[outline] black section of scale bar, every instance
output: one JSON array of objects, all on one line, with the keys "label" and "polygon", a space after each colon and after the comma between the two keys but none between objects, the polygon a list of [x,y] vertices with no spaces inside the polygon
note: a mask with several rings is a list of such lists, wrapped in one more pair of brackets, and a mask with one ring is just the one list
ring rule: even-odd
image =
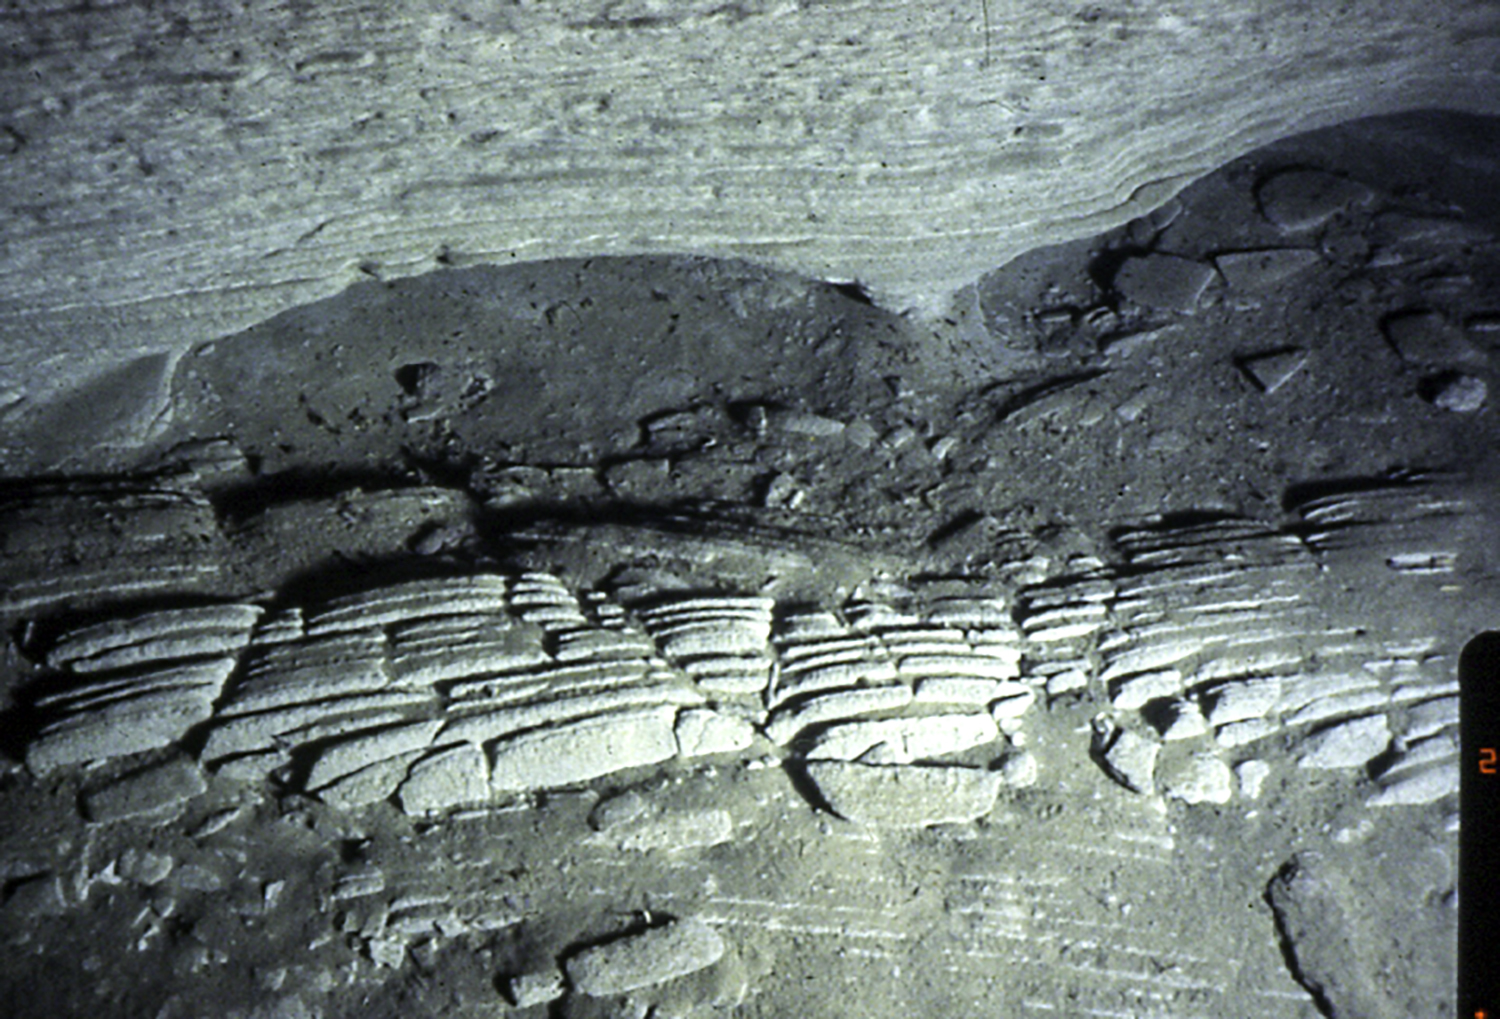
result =
[{"label": "black section of scale bar", "polygon": [[1500,1019],[1500,632],[1488,631],[1473,638],[1464,649],[1459,661],[1461,766],[1459,872],[1458,1019]]}]

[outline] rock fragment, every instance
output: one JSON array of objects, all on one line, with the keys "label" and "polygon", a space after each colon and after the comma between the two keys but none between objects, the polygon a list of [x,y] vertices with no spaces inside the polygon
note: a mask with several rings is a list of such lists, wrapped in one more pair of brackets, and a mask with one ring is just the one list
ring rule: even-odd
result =
[{"label": "rock fragment", "polygon": [[1487,383],[1479,377],[1459,372],[1444,372],[1423,380],[1419,387],[1419,393],[1437,408],[1455,413],[1475,413],[1483,407],[1487,399]]},{"label": "rock fragment", "polygon": [[49,667],[83,673],[127,668],[155,662],[219,656],[238,653],[249,641],[251,628],[264,610],[254,605],[230,604],[154,612],[101,623],[64,633],[46,655]]},{"label": "rock fragment", "polygon": [[101,787],[86,791],[82,798],[84,811],[89,820],[102,823],[143,816],[163,817],[178,811],[190,800],[206,791],[207,785],[201,769],[196,762],[184,757],[174,757],[168,761],[134,772]]},{"label": "rock fragment", "polygon": [[1160,719],[1155,722],[1163,740],[1168,742],[1195,738],[1208,732],[1208,724],[1198,705],[1190,701],[1180,700],[1167,705],[1162,712]]},{"label": "rock fragment", "polygon": [[1157,779],[1165,796],[1193,805],[1205,803],[1222,804],[1229,802],[1232,796],[1232,774],[1228,765],[1210,753],[1199,752],[1183,760],[1166,762],[1158,771]]},{"label": "rock fragment", "polygon": [[1006,756],[1000,763],[997,769],[1004,787],[1013,789],[1028,788],[1036,784],[1039,774],[1039,763],[1034,754],[1024,751]]},{"label": "rock fragment", "polygon": [[705,969],[723,958],[726,947],[718,933],[700,921],[685,918],[582,950],[565,961],[564,968],[571,986],[585,995],[600,997],[615,995],[658,984]]},{"label": "rock fragment", "polygon": [[913,701],[912,689],[900,683],[839,691],[806,699],[775,712],[765,731],[768,738],[779,746],[789,744],[801,731],[811,726],[906,707]]},{"label": "rock fragment", "polygon": [[1299,767],[1312,769],[1332,769],[1356,767],[1362,765],[1386,749],[1391,735],[1385,714],[1352,719],[1323,729],[1307,739],[1299,756]]},{"label": "rock fragment", "polygon": [[562,972],[554,970],[522,974],[510,978],[507,985],[511,1003],[518,1008],[528,1008],[549,1003],[563,997],[566,991]]},{"label": "rock fragment", "polygon": [[472,744],[463,744],[437,751],[415,762],[396,792],[404,812],[413,815],[435,812],[459,806],[485,802],[490,796],[488,764],[482,749]]},{"label": "rock fragment", "polygon": [[1266,290],[1322,261],[1315,250],[1303,248],[1272,248],[1229,253],[1214,258],[1214,265],[1232,289],[1247,291]]},{"label": "rock fragment", "polygon": [[1285,231],[1291,232],[1307,230],[1320,226],[1350,207],[1367,205],[1375,195],[1368,187],[1356,181],[1320,170],[1294,169],[1275,173],[1262,180],[1256,188],[1256,198],[1261,212],[1267,221]]},{"label": "rock fragment", "polygon": [[1485,357],[1466,337],[1464,330],[1437,312],[1420,309],[1407,309],[1391,314],[1382,320],[1381,328],[1392,349],[1407,363],[1431,365],[1473,363],[1483,363]]},{"label": "rock fragment", "polygon": [[1300,348],[1288,348],[1246,356],[1237,360],[1237,364],[1245,377],[1262,392],[1268,395],[1274,393],[1287,383],[1307,362],[1307,352]]},{"label": "rock fragment", "polygon": [[858,761],[870,765],[897,765],[963,751],[995,741],[1001,735],[990,715],[977,713],[923,716],[873,721],[857,721],[832,725],[817,736],[805,755],[808,760]]},{"label": "rock fragment", "polygon": [[1209,699],[1208,722],[1215,727],[1254,718],[1264,717],[1277,706],[1281,695],[1281,680],[1276,677],[1257,677],[1230,681],[1213,689]]},{"label": "rock fragment", "polygon": [[1111,681],[1111,704],[1118,710],[1138,710],[1152,701],[1176,696],[1182,690],[1182,673],[1175,668],[1135,674],[1128,678]]},{"label": "rock fragment", "polygon": [[678,713],[674,731],[680,757],[689,758],[735,752],[748,748],[754,740],[754,727],[748,720],[737,718],[709,709],[686,709]]},{"label": "rock fragment", "polygon": [[598,824],[599,831],[585,840],[589,844],[627,852],[665,851],[669,853],[712,846],[730,841],[733,835],[733,819],[727,810],[715,808],[685,810],[648,808],[630,817]]},{"label": "rock fragment", "polygon": [[25,752],[28,767],[39,775],[60,767],[164,748],[182,738],[192,726],[207,720],[212,715],[213,705],[234,666],[233,657],[203,663],[178,666],[143,675],[130,674],[122,678],[102,680],[51,699],[41,706],[62,716],[46,725]]},{"label": "rock fragment", "polygon": [[845,819],[874,827],[909,828],[971,821],[990,813],[1004,779],[999,772],[967,767],[925,766],[876,766],[836,761],[810,761],[805,771],[830,809]]},{"label": "rock fragment", "polygon": [[1094,728],[1094,752],[1107,774],[1132,791],[1149,794],[1154,791],[1154,769],[1161,745],[1155,741],[1118,726],[1107,720],[1096,721]]},{"label": "rock fragment", "polygon": [[1264,761],[1257,759],[1252,759],[1243,762],[1236,766],[1234,770],[1236,778],[1239,782],[1241,795],[1252,800],[1258,798],[1265,782],[1271,772],[1271,766]]},{"label": "rock fragment", "polygon": [[173,857],[167,854],[129,847],[115,861],[115,872],[122,879],[149,887],[158,884],[169,876],[175,864]]},{"label": "rock fragment", "polygon": [[1365,801],[1369,806],[1384,807],[1428,804],[1458,794],[1460,785],[1460,770],[1456,762],[1450,764],[1433,767],[1404,774],[1390,782],[1382,782],[1381,790]]},{"label": "rock fragment", "polygon": [[1190,259],[1164,254],[1151,254],[1127,258],[1112,277],[1111,286],[1123,298],[1141,306],[1186,314],[1195,313],[1205,291],[1217,275],[1211,266]]},{"label": "rock fragment", "polygon": [[656,706],[647,708],[614,712],[523,733],[496,743],[491,762],[491,787],[497,792],[518,792],[571,785],[629,768],[661,763],[678,753],[674,729],[676,707]]}]

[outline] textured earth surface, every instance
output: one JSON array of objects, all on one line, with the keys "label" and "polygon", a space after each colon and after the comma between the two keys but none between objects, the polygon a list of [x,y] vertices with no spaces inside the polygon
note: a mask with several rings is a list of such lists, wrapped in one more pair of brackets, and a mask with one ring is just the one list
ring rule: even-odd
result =
[{"label": "textured earth surface", "polygon": [[862,292],[729,262],[661,257],[460,268],[395,283],[372,282],[195,350],[170,369],[122,373],[55,412],[46,475],[9,476],[0,495],[0,752],[0,980],[11,1015],[126,1017],[549,1016],[1449,1016],[1453,1007],[1457,807],[1457,654],[1500,609],[1497,433],[1492,396],[1500,347],[1500,147],[1494,121],[1432,114],[1354,124],[1282,142],[1226,166],[1151,215],[1105,235],[1027,254],[980,280],[963,316],[922,328],[873,306]]}]

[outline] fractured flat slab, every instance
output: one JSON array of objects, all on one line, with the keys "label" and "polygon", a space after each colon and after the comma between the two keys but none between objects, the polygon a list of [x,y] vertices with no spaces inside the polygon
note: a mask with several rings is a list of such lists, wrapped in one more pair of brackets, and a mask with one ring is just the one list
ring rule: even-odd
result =
[{"label": "fractured flat slab", "polygon": [[582,993],[593,996],[609,996],[660,983],[701,970],[716,963],[724,954],[726,947],[722,938],[714,929],[699,921],[689,919],[676,921],[586,949],[566,961],[565,970],[573,986]]}]

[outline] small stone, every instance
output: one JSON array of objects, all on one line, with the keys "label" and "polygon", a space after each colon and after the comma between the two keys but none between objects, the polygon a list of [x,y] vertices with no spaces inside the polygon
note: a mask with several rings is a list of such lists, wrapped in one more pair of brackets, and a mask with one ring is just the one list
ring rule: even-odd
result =
[{"label": "small stone", "polygon": [[1374,715],[1343,722],[1320,731],[1307,740],[1299,760],[1300,768],[1329,769],[1356,767],[1362,765],[1386,749],[1391,736],[1385,715]]},{"label": "small stone", "polygon": [[120,877],[128,881],[147,886],[155,885],[166,879],[172,871],[175,861],[170,855],[147,850],[140,850],[133,847],[124,851],[116,862],[115,871]]},{"label": "small stone", "polygon": [[1472,413],[1481,409],[1487,400],[1487,385],[1482,379],[1462,373],[1448,372],[1426,379],[1419,387],[1419,392],[1435,406],[1441,409],[1456,413]]},{"label": "small stone", "polygon": [[676,709],[668,705],[598,715],[509,737],[496,744],[491,757],[491,785],[496,792],[507,793],[559,787],[587,781],[624,769],[660,763],[677,755],[678,749],[674,733]]},{"label": "small stone", "polygon": [[1265,716],[1275,708],[1281,696],[1282,686],[1281,680],[1276,677],[1258,677],[1231,681],[1219,686],[1212,692],[1211,703],[1208,713],[1208,721],[1215,727]]},{"label": "small stone", "polygon": [[1137,710],[1154,700],[1175,696],[1182,690],[1182,675],[1178,670],[1170,669],[1139,674],[1112,683],[1111,703],[1118,710]]},{"label": "small stone", "polygon": [[823,438],[837,437],[844,432],[846,426],[842,422],[815,414],[778,411],[770,413],[769,424],[777,430],[788,433]]},{"label": "small stone", "polygon": [[1088,675],[1080,670],[1068,670],[1049,677],[1046,684],[1046,690],[1049,697],[1055,697],[1063,694],[1087,689],[1088,683]]},{"label": "small stone", "polygon": [[490,798],[487,762],[483,750],[468,743],[437,752],[414,763],[396,792],[403,811],[409,815],[425,814],[467,804],[483,803]]},{"label": "small stone", "polygon": [[830,809],[847,820],[878,827],[915,828],[938,824],[969,822],[990,813],[1003,779],[998,772],[966,767],[914,766],[875,766],[835,761],[811,761],[805,771]]},{"label": "small stone", "polygon": [[1388,315],[1381,323],[1382,330],[1393,350],[1407,363],[1435,365],[1458,363],[1483,363],[1484,355],[1473,346],[1459,327],[1450,323],[1440,313],[1419,309],[1408,309]]},{"label": "small stone", "polygon": [[1252,759],[1243,762],[1235,767],[1234,771],[1240,786],[1241,795],[1249,799],[1258,799],[1264,783],[1271,773],[1271,766],[1262,760]]},{"label": "small stone", "polygon": [[1217,276],[1212,267],[1200,262],[1171,255],[1152,254],[1127,258],[1115,273],[1111,282],[1112,288],[1122,297],[1140,306],[1188,314],[1195,312],[1204,292]]},{"label": "small stone", "polygon": [[629,790],[601,800],[592,808],[588,818],[589,824],[597,831],[605,831],[642,817],[647,811],[649,804],[645,797],[635,790]]},{"label": "small stone", "polygon": [[958,446],[960,441],[957,437],[949,435],[935,440],[930,447],[930,451],[935,460],[942,461],[947,460]]},{"label": "small stone", "polygon": [[1299,347],[1253,355],[1238,360],[1239,370],[1262,392],[1268,394],[1274,393],[1293,377],[1306,363],[1309,355]]},{"label": "small stone", "polygon": [[1386,786],[1366,801],[1368,805],[1379,807],[1427,804],[1460,792],[1460,772],[1455,763],[1426,769],[1406,776]]},{"label": "small stone", "polygon": [[1165,707],[1160,720],[1155,722],[1164,741],[1170,742],[1194,738],[1205,734],[1208,730],[1208,725],[1199,707],[1191,701],[1177,701]]},{"label": "small stone", "polygon": [[730,841],[734,828],[732,816],[725,809],[708,808],[700,810],[652,811],[621,822],[610,824],[585,839],[584,843],[627,852],[665,851],[669,853],[718,845]]},{"label": "small stone", "polygon": [[224,888],[224,881],[218,873],[208,868],[194,864],[190,864],[175,869],[172,875],[172,883],[181,890],[201,892],[215,892]]},{"label": "small stone", "polygon": [[1224,804],[1232,797],[1232,775],[1228,765],[1211,754],[1198,752],[1183,761],[1169,762],[1161,768],[1158,778],[1165,795],[1191,805],[1205,803]]},{"label": "small stone", "polygon": [[792,476],[778,472],[766,485],[761,502],[767,508],[797,509],[806,498],[806,494],[801,485]]},{"label": "small stone", "polygon": [[1139,793],[1153,792],[1155,762],[1161,748],[1159,743],[1126,729],[1121,728],[1108,721],[1095,723],[1094,740],[1095,752],[1107,773],[1126,788]]},{"label": "small stone", "polygon": [[686,709],[678,713],[674,731],[680,757],[687,758],[742,751],[750,747],[754,739],[754,726],[747,720],[733,717],[708,709]]},{"label": "small stone", "polygon": [[188,801],[206,791],[207,784],[200,767],[190,759],[178,757],[133,773],[102,787],[84,792],[82,799],[84,811],[91,822],[104,823],[145,815],[161,816],[179,812]]},{"label": "small stone", "polygon": [[1000,734],[996,722],[987,714],[950,714],[868,721],[856,721],[833,725],[819,734],[805,755],[811,760],[859,761],[872,765],[908,764],[916,760],[967,750],[997,740]]},{"label": "small stone", "polygon": [[1038,779],[1039,767],[1036,757],[1029,752],[1024,751],[1007,756],[1000,763],[998,769],[1003,785],[1009,789],[1028,788],[1035,785]]},{"label": "small stone", "polygon": [[1272,175],[1261,181],[1256,190],[1256,198],[1262,214],[1268,222],[1286,231],[1308,230],[1323,224],[1350,207],[1367,205],[1375,196],[1368,187],[1355,181],[1322,171],[1312,170],[1286,170]]},{"label": "small stone", "polygon": [[404,963],[407,950],[406,942],[400,938],[386,937],[377,937],[369,940],[366,944],[366,950],[372,962],[382,968],[397,969]]},{"label": "small stone", "polygon": [[551,1002],[561,998],[565,993],[563,975],[560,971],[550,970],[549,971],[523,974],[512,977],[508,983],[509,996],[512,1003],[519,1008],[526,1008]]},{"label": "small stone", "polygon": [[881,437],[881,443],[891,451],[899,451],[917,438],[917,432],[908,425],[902,424],[891,429]]},{"label": "small stone", "polygon": [[859,449],[869,449],[878,438],[878,434],[871,424],[864,418],[857,418],[847,425],[843,433],[845,440]]},{"label": "small stone", "polygon": [[583,950],[564,962],[567,976],[573,988],[584,994],[597,997],[621,994],[643,987],[661,983],[702,970],[716,963],[725,954],[725,944],[717,932],[702,922],[690,919],[676,921]]},{"label": "small stone", "polygon": [[64,914],[70,909],[64,893],[62,878],[56,876],[44,876],[28,879],[15,885],[5,899],[4,908],[7,913],[30,918],[59,916]]},{"label": "small stone", "polygon": [[1263,739],[1279,731],[1276,724],[1266,718],[1254,718],[1221,726],[1215,730],[1215,742],[1222,748],[1233,748]]},{"label": "small stone", "polygon": [[1275,248],[1225,254],[1215,257],[1214,264],[1231,288],[1247,291],[1265,290],[1317,264],[1321,259],[1316,251],[1303,248]]},{"label": "small stone", "polygon": [[1030,709],[1037,699],[1035,691],[1025,684],[1014,682],[1004,682],[999,697],[990,704],[990,714],[997,723],[1018,719]]}]

